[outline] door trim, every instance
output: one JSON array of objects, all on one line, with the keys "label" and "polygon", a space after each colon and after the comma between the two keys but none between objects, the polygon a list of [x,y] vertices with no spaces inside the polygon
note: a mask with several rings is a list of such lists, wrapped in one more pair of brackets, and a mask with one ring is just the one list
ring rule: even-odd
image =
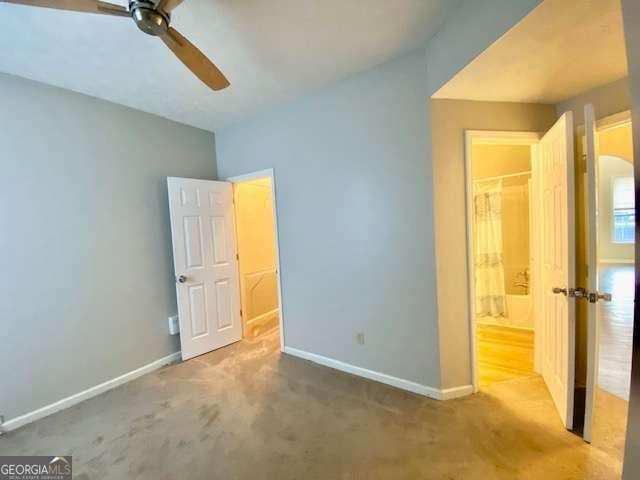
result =
[{"label": "door trim", "polygon": [[[225,180],[233,184],[245,181],[263,178],[270,178],[272,190],[273,215],[274,225],[276,268],[276,280],[278,293],[279,311],[279,324],[280,346],[280,351],[284,353],[285,343],[284,329],[285,324],[284,317],[284,307],[282,299],[281,273],[278,220],[277,210],[276,189],[275,175],[273,167],[240,175],[225,178]],[[235,207],[234,209],[234,219],[235,217]]]},{"label": "door trim", "polygon": [[[465,207],[467,275],[468,288],[467,295],[469,315],[468,319],[469,329],[469,344],[471,364],[471,380],[473,393],[477,393],[479,389],[477,342],[477,332],[475,318],[475,303],[474,294],[475,290],[473,248],[473,198],[472,194],[473,186],[471,148],[473,143],[491,144],[530,145],[532,149],[532,182],[534,197],[537,197],[538,182],[536,176],[536,169],[537,145],[542,135],[538,132],[491,131],[466,129],[464,133],[465,185]],[[540,361],[539,356],[541,349],[537,347],[537,336],[535,332],[539,330],[537,316],[535,312],[537,296],[536,291],[536,284],[532,282],[531,295],[531,300],[534,310],[534,348],[535,370],[539,371]],[[539,269],[536,260],[531,266],[534,280],[539,278]],[[530,226],[538,223],[537,218],[531,217]],[[536,254],[530,252],[530,257],[539,258]]]}]

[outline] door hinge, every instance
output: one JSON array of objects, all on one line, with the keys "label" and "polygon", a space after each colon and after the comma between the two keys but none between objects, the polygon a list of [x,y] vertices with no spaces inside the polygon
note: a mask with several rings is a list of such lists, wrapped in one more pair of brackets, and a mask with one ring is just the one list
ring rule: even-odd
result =
[{"label": "door hinge", "polygon": [[242,318],[243,313],[242,309],[240,309],[240,315]]},{"label": "door hinge", "polygon": [[587,156],[588,155],[584,154],[582,156],[582,167],[583,173],[587,173]]},{"label": "door hinge", "polygon": [[239,254],[236,254],[236,258],[239,262]]}]

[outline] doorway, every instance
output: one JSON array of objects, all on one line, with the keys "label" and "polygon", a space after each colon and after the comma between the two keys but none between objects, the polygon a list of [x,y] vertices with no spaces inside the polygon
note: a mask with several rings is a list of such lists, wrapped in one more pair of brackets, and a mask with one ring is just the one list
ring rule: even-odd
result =
[{"label": "doorway", "polygon": [[183,361],[242,340],[266,340],[274,344],[279,340],[281,351],[284,343],[282,323],[281,295],[274,177],[271,169],[227,180],[219,181],[172,177],[167,178],[181,350]]},{"label": "doorway", "polygon": [[627,419],[631,369],[631,356],[633,329],[635,208],[634,203],[633,165],[634,159],[631,117],[628,111],[603,118],[597,122],[596,144],[597,158],[597,214],[596,219],[597,241],[597,268],[598,290],[611,294],[611,302],[597,302],[597,372],[594,405],[593,426],[590,440],[611,452],[622,460]]},{"label": "doorway", "polygon": [[573,116],[569,111],[563,114],[546,133],[465,131],[467,245],[473,390],[498,382],[539,373],[564,426],[570,430],[573,426],[575,362],[575,306],[572,300],[575,293],[575,230]]},{"label": "doorway", "polygon": [[281,321],[278,242],[273,173],[271,169],[228,179],[233,184],[233,192],[239,272],[243,338],[252,341],[267,335],[279,335],[283,344]]},{"label": "doorway", "polygon": [[538,228],[532,206],[537,200],[534,187],[534,167],[540,135],[535,132],[505,132],[467,131],[465,152],[467,179],[467,242],[470,280],[469,303],[471,307],[470,323],[472,334],[474,392],[493,384],[532,375],[535,371],[535,285],[538,269],[535,264],[535,236]]}]

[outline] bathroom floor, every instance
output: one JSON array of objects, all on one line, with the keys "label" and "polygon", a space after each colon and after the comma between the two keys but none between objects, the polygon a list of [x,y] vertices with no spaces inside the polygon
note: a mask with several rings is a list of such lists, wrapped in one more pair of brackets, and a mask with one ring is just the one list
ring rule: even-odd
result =
[{"label": "bathroom floor", "polygon": [[477,323],[478,372],[480,388],[499,382],[534,374],[534,331]]}]

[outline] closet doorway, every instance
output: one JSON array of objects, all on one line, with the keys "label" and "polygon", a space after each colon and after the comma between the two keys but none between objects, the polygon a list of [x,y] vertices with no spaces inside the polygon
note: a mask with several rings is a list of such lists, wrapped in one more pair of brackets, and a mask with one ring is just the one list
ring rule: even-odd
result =
[{"label": "closet doorway", "polygon": [[250,341],[262,338],[268,335],[280,335],[281,348],[283,344],[283,334],[281,326],[281,306],[275,190],[273,170],[265,170],[227,179],[232,183],[237,243],[243,338]]}]

